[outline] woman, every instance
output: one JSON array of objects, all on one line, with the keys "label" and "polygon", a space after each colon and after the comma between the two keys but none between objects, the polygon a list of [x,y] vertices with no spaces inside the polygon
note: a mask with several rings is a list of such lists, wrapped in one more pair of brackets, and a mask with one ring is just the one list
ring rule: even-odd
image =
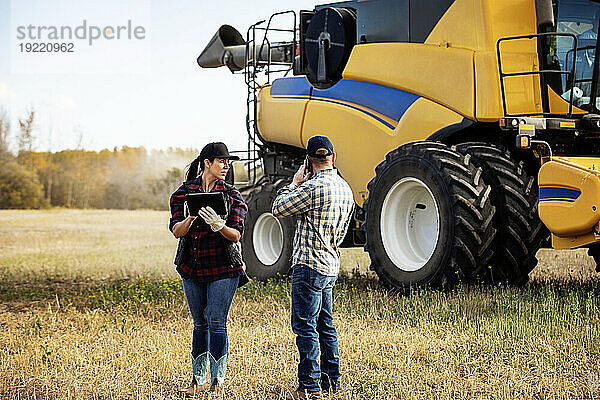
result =
[{"label": "woman", "polygon": [[[194,323],[192,339],[192,383],[183,391],[190,396],[205,390],[220,391],[223,384],[228,355],[227,317],[238,283],[239,277],[243,273],[242,266],[229,266],[225,245],[226,241],[238,242],[243,232],[247,206],[239,192],[234,188],[227,189],[224,179],[230,166],[228,160],[238,160],[240,157],[231,156],[225,144],[217,142],[206,145],[195,160],[190,165],[184,185],[172,194],[170,201],[171,215],[169,227],[176,238],[186,237],[186,244],[177,269],[182,278],[183,288]],[[202,208],[199,213],[200,218],[184,215],[184,204],[186,192],[214,192],[225,191],[229,193],[230,209],[226,222],[209,207]],[[211,382],[206,379],[210,370]]]}]

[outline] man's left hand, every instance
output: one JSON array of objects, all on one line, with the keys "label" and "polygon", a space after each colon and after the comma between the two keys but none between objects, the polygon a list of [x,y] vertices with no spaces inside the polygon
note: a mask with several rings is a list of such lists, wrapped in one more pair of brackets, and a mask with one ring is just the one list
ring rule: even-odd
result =
[{"label": "man's left hand", "polygon": [[220,231],[225,225],[225,221],[210,207],[202,207],[198,213],[201,218],[209,225],[214,232]]}]

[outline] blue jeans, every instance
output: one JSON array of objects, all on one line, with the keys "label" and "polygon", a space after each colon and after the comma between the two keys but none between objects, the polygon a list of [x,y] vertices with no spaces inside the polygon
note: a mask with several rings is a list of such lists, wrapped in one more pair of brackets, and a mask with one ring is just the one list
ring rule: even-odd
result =
[{"label": "blue jeans", "polygon": [[[292,282],[291,297],[292,303],[291,318],[292,330],[297,335],[296,342],[300,357],[298,368],[299,390],[311,392],[331,389],[336,391],[339,387],[339,356],[337,334],[333,321],[332,310],[333,297],[332,293],[337,277],[323,275],[305,265],[294,265],[292,272]],[[320,364],[318,361],[320,350]]]},{"label": "blue jeans", "polygon": [[217,361],[228,352],[227,317],[238,283],[239,277],[233,277],[206,283],[198,283],[190,279],[182,279],[183,288],[194,323],[192,339],[192,359],[208,351]]}]

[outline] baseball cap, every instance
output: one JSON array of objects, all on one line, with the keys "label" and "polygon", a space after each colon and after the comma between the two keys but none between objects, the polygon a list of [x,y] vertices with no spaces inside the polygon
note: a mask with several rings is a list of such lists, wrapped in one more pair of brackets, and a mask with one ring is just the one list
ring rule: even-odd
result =
[{"label": "baseball cap", "polygon": [[231,160],[237,160],[241,159],[238,156],[230,155],[227,147],[224,143],[220,142],[211,142],[206,145],[200,152],[198,158],[201,160],[207,159],[222,158],[227,158]]},{"label": "baseball cap", "polygon": [[[333,154],[334,150],[331,142],[328,137],[324,136],[317,135],[310,138],[307,144],[307,155],[311,157],[318,158],[324,158],[328,156]],[[327,151],[325,154],[317,153],[317,151],[323,149]]]}]

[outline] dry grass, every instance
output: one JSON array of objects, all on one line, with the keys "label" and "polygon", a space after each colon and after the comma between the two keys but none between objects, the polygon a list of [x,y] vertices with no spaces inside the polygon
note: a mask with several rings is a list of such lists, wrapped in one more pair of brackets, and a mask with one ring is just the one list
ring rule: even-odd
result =
[{"label": "dry grass", "polygon": [[[167,213],[138,211],[77,211],[56,210],[43,212],[0,212],[0,398],[23,399],[85,398],[118,399],[180,398],[176,390],[189,380],[191,319],[171,262],[175,243],[166,229]],[[499,287],[460,287],[451,292],[416,291],[406,296],[394,296],[379,290],[373,274],[367,271],[369,259],[361,250],[348,250],[343,253],[345,272],[335,290],[336,323],[340,338],[343,378],[342,399],[433,398],[579,398],[600,396],[600,282],[585,251],[563,252],[542,250],[530,284],[522,289]],[[245,399],[280,398],[285,391],[294,387],[297,357],[289,322],[289,283],[282,281],[246,285],[236,296],[229,320],[231,351],[225,398]]]}]

